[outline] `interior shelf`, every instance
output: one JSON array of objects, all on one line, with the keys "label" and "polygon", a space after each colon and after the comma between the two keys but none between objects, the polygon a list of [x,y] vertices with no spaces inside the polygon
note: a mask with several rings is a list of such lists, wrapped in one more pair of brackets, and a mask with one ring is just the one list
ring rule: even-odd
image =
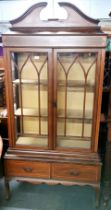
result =
[{"label": "interior shelf", "polygon": [[[57,118],[62,120],[63,119],[74,120],[78,121],[76,120],[86,120],[88,122],[92,122],[92,111],[88,110],[90,111],[87,110],[85,113],[85,117],[83,119],[83,111],[79,110],[67,110],[67,112],[66,117],[64,111],[65,110],[59,109],[57,112]],[[19,108],[15,110],[15,115],[18,116],[22,116],[20,115],[27,116],[32,116],[39,117],[39,115],[38,110],[33,108],[34,109],[30,108],[22,108],[24,109]],[[40,110],[41,117],[48,117],[47,110],[45,109],[41,109],[41,112]]]},{"label": "interior shelf", "polygon": [[57,137],[57,145],[58,147],[71,148],[86,148],[84,149],[89,148],[90,148],[91,140],[91,138],[84,137],[86,138],[78,137],[69,137],[71,136],[62,137],[58,136],[60,137]]},{"label": "interior shelf", "polygon": [[57,139],[62,140],[67,140],[68,142],[68,140],[81,141],[90,141],[92,139],[90,137],[86,137],[72,136],[57,136]]},{"label": "interior shelf", "polygon": [[[23,114],[25,116],[34,116],[32,117],[36,116],[34,117],[40,117],[38,111],[39,110],[32,108],[34,109],[30,108],[22,108],[24,109],[19,108],[15,110],[15,115],[17,116],[21,116]],[[47,110],[46,109],[42,109],[41,112],[40,111],[42,117],[48,117],[47,112]]]},{"label": "interior shelf", "polygon": [[13,84],[18,85],[21,83],[22,84],[28,84],[32,85],[30,84],[35,85],[40,85],[38,84],[45,86],[47,86],[48,81],[46,80],[40,80],[40,83],[38,83],[38,80],[34,79],[36,80],[29,80],[25,79],[19,80],[21,79],[17,79],[13,81]]},{"label": "interior shelf", "polygon": [[[65,115],[65,111],[61,109],[59,109],[57,113],[57,117],[59,118],[63,118],[64,120],[64,118],[69,119],[83,119],[83,109],[82,111],[80,110],[67,110],[66,114],[66,118]],[[88,120],[92,120],[92,110],[88,110],[86,111],[85,112],[85,117],[84,118]]]},{"label": "interior shelf", "polygon": [[17,145],[31,145],[34,146],[32,145],[39,146],[47,146],[48,137],[28,137],[30,136],[26,137],[22,136],[24,137],[19,137],[16,142]]},{"label": "interior shelf", "polygon": [[83,92],[84,92],[84,88],[86,88],[86,91],[89,92],[94,92],[95,87],[93,83],[87,82],[85,86],[85,84],[84,81],[80,81],[74,80],[76,81],[72,80],[74,81],[70,80],[67,81],[67,82],[64,80],[59,80],[57,83],[57,89],[62,91],[63,90],[64,92],[64,88],[67,87],[67,90],[71,92],[72,90],[72,92],[75,91],[80,92],[78,91]]},{"label": "interior shelf", "polygon": [[[67,81],[67,85],[65,81],[66,80],[59,80],[57,83],[57,89],[60,91],[64,91],[65,87],[67,87],[67,91],[74,92],[84,92],[85,87],[86,89],[86,91],[89,92],[94,92],[95,88],[96,87],[92,84],[88,82],[85,86],[85,83],[82,81],[76,81],[72,80],[74,81],[69,80]],[[46,80],[40,80],[40,83],[38,83],[38,80],[28,80],[24,79],[20,80],[21,79],[17,79],[13,81],[13,84],[16,85],[24,84],[25,85],[38,85],[36,86],[40,85],[42,87],[47,88],[48,84],[48,81]]]}]

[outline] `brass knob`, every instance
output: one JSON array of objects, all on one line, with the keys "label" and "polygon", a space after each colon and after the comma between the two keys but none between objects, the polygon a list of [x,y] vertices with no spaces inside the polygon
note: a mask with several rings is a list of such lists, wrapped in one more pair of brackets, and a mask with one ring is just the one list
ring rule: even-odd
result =
[{"label": "brass knob", "polygon": [[80,174],[80,172],[78,171],[71,171],[70,174],[72,176],[79,176]]}]

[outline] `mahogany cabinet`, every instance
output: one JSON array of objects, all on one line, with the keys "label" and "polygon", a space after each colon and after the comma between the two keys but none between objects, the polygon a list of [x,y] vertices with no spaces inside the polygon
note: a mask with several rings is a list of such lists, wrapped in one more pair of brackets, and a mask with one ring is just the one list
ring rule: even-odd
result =
[{"label": "mahogany cabinet", "polygon": [[89,18],[73,5],[68,3],[59,3],[59,5],[67,11],[67,19],[61,20],[57,19],[41,20],[40,15],[41,10],[48,4],[40,3],[33,6],[19,18],[10,22],[11,26],[10,31],[3,35],[3,42],[5,58],[7,99],[8,114],[9,148],[4,158],[5,176],[6,189],[9,196],[9,180],[14,179],[38,183],[42,183],[72,185],[90,185],[96,188],[98,198],[99,194],[101,173],[101,162],[98,153],[98,138],[100,119],[102,88],[106,39],[106,35],[102,33],[99,25],[99,21]]},{"label": "mahogany cabinet", "polygon": [[[104,139],[106,145],[104,147],[105,152],[104,150],[103,167],[103,202],[105,206],[108,205],[109,202],[111,198],[111,192],[110,194],[111,188],[111,51],[110,47],[111,33],[109,34],[108,35],[108,46],[109,46],[106,53],[105,60],[105,67],[104,76],[103,91],[102,108],[102,112],[104,116],[103,124],[106,129],[104,130],[106,130],[105,134],[102,139]],[[110,33],[110,30],[109,31]]]},{"label": "mahogany cabinet", "polygon": [[2,137],[3,143],[2,157],[0,159],[0,178],[3,177],[3,156],[6,150],[7,150],[8,144],[8,139],[7,122],[7,114],[6,103],[6,99],[5,82],[5,75],[4,60],[3,53],[2,40],[0,35],[0,136]]}]

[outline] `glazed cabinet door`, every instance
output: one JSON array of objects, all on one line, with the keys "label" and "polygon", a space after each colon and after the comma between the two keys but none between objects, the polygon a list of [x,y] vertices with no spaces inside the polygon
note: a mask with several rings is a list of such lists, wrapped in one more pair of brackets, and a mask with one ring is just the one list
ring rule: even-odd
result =
[{"label": "glazed cabinet door", "polygon": [[54,63],[55,85],[55,96],[54,100],[56,104],[54,114],[54,130],[55,146],[56,148],[81,149],[89,149],[90,151],[93,146],[94,142],[95,135],[94,137],[95,131],[96,116],[97,100],[97,87],[96,83],[99,82],[99,75],[98,71],[99,59],[98,61],[99,53],[93,50],[91,53],[89,50],[77,50],[69,49],[65,50],[63,49],[59,49],[55,50],[54,57],[55,65]]},{"label": "glazed cabinet door", "polygon": [[[11,106],[13,115],[11,120],[14,127],[12,129],[12,134],[14,129],[14,134],[12,137],[14,146],[18,146],[30,147],[51,148],[51,135],[52,130],[49,128],[52,123],[52,111],[51,99],[52,95],[51,90],[52,83],[51,54],[51,50],[44,49],[40,50],[27,50],[18,49],[10,51],[11,69],[11,77],[12,85],[11,83],[13,99]],[[10,72],[9,75],[10,77]]]}]

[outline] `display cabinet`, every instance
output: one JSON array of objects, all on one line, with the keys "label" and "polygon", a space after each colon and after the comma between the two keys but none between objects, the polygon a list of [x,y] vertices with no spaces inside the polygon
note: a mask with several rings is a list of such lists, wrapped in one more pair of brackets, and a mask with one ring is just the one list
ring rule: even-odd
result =
[{"label": "display cabinet", "polygon": [[3,143],[2,157],[0,159],[0,178],[3,177],[3,156],[6,150],[7,150],[8,144],[8,139],[7,122],[7,114],[6,103],[6,99],[5,82],[5,74],[4,59],[3,54],[2,39],[0,35],[0,136],[2,137]]},{"label": "display cabinet", "polygon": [[104,136],[103,137],[105,143],[104,148],[104,157],[103,161],[104,165],[103,170],[103,203],[105,206],[108,205],[109,202],[111,197],[110,188],[111,190],[111,51],[110,47],[111,35],[110,30],[111,32],[111,25],[109,28],[108,40],[108,44],[105,59],[105,67],[104,76],[103,91],[102,108],[102,115],[104,116],[103,119],[104,119],[102,122],[104,126],[106,131]]},{"label": "display cabinet", "polygon": [[8,117],[9,139],[9,148],[4,158],[6,192],[9,197],[9,180],[14,179],[38,183],[73,185],[77,184],[82,185],[89,185],[95,187],[98,199],[99,194],[101,173],[101,162],[98,153],[98,138],[100,119],[102,87],[104,64],[104,60],[106,41],[106,35],[102,33],[98,24],[100,21],[89,18],[73,5],[68,3],[59,3],[59,5],[67,11],[67,19],[61,20],[56,19],[40,20],[40,12],[48,4],[44,3],[40,3],[33,6],[18,19],[11,21],[11,25],[10,32],[3,35],[3,42],[5,58]]},{"label": "display cabinet", "polygon": [[3,51],[3,47],[1,45],[2,45],[2,41],[0,36],[0,119],[3,117],[5,117],[3,114],[3,113],[6,109],[6,101],[5,86],[5,73],[4,64]]}]

